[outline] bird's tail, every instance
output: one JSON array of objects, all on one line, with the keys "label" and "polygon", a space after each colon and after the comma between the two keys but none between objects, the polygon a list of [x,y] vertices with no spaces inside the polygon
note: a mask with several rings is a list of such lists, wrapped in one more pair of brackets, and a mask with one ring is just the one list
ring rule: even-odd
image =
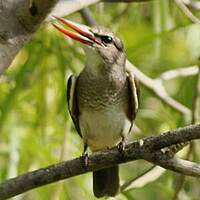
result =
[{"label": "bird's tail", "polygon": [[118,166],[113,166],[115,167],[108,168],[93,172],[93,190],[94,194],[96,197],[111,196],[115,196],[117,193],[119,189],[119,170]]}]

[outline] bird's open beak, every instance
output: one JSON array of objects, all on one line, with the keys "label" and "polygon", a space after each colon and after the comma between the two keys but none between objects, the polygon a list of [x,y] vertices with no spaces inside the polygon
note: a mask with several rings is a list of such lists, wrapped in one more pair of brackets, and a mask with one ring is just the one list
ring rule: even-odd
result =
[{"label": "bird's open beak", "polygon": [[101,43],[95,38],[94,34],[90,31],[90,27],[67,20],[63,18],[61,18],[54,16],[58,21],[68,26],[72,29],[76,31],[77,32],[73,32],[64,28],[61,26],[55,23],[52,23],[52,24],[55,28],[69,37],[82,43],[91,46],[95,43],[101,45]]}]

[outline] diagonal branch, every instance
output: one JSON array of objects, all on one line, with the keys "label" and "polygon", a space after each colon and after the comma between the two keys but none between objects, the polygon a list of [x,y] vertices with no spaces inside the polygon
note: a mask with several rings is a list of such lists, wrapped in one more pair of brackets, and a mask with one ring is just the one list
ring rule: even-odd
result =
[{"label": "diagonal branch", "polygon": [[163,73],[162,73],[158,79],[163,80],[161,81],[165,81],[181,77],[185,77],[197,75],[198,73],[198,67],[199,66],[196,65],[192,66],[180,68],[170,70]]},{"label": "diagonal branch", "polygon": [[68,0],[69,1],[64,0],[60,0],[59,2],[52,11],[50,15],[48,16],[47,21],[51,20],[52,19],[52,15],[55,15],[60,17],[69,15],[75,12],[79,11],[79,10],[94,4],[100,2],[100,0],[83,0],[85,1],[79,0],[72,0],[74,1]]},{"label": "diagonal branch", "polygon": [[134,188],[138,188],[143,187],[148,184],[154,181],[160,177],[166,170],[163,168],[153,165],[155,166],[153,166],[135,178],[135,177],[121,185],[120,190],[120,192],[122,192],[134,189]]},{"label": "diagonal branch", "polygon": [[177,5],[188,18],[194,23],[200,25],[200,21],[189,9],[184,3],[183,0],[174,0]]},{"label": "diagonal branch", "polygon": [[189,141],[195,139],[200,139],[200,124],[192,125],[172,131],[167,132],[160,135],[152,137],[148,137],[142,140],[136,141],[126,146],[126,147],[122,155],[116,147],[111,149],[100,152],[95,153],[89,156],[88,165],[87,169],[84,168],[82,158],[77,158],[69,161],[63,162],[30,172],[26,173],[15,178],[9,179],[4,182],[0,184],[0,198],[5,199],[38,187],[44,185],[75,176],[88,172],[94,171],[105,168],[113,166],[118,164],[136,160],[139,159],[144,159],[154,164],[162,166],[164,168],[173,170],[191,176],[200,177],[200,164],[195,163],[177,158],[172,158],[167,155],[160,150],[163,148],[178,143]]},{"label": "diagonal branch", "polygon": [[135,66],[127,60],[126,65],[127,70],[133,73],[139,80],[141,84],[142,84],[151,91],[165,103],[175,110],[185,115],[191,115],[191,113],[190,109],[185,106],[169,96],[164,87],[162,81],[161,81],[157,79],[153,79],[147,76],[143,73]]},{"label": "diagonal branch", "polygon": [[196,88],[194,99],[193,106],[192,118],[193,118],[192,120],[194,124],[199,122],[200,120],[200,65],[198,68],[198,74]]},{"label": "diagonal branch", "polygon": [[200,10],[200,2],[193,0],[183,0],[183,3],[188,7],[196,10]]}]

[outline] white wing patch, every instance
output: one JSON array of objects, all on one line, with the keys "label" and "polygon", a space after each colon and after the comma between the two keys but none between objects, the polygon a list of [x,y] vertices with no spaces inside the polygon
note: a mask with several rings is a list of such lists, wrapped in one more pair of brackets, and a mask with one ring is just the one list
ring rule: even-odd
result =
[{"label": "white wing patch", "polygon": [[133,90],[133,95],[135,104],[135,108],[137,112],[139,106],[138,99],[137,90],[135,81],[135,77],[133,73],[129,72],[127,72],[129,77],[130,77],[131,86],[132,92]]},{"label": "white wing patch", "polygon": [[76,80],[77,78],[73,75],[69,78],[71,78],[71,84],[69,94],[69,109],[71,114],[73,110],[73,106],[74,98],[73,100],[75,91]]}]

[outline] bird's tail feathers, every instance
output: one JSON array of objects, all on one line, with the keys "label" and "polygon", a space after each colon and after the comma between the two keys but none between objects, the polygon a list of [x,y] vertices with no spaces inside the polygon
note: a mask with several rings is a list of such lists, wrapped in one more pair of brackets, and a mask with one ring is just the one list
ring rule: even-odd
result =
[{"label": "bird's tail feathers", "polygon": [[114,166],[114,167],[104,169],[94,172],[93,173],[93,191],[95,196],[99,198],[99,197],[108,196],[114,196],[118,193],[119,187],[119,170],[118,166]]}]

